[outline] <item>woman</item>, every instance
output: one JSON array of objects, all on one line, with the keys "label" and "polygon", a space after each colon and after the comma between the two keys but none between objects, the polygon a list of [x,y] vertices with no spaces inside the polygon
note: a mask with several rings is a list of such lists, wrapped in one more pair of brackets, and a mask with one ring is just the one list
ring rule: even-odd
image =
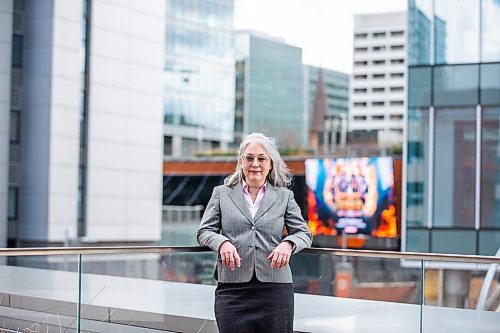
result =
[{"label": "woman", "polygon": [[[290,255],[312,245],[312,236],[291,191],[287,189],[291,182],[292,176],[271,139],[259,133],[254,133],[247,136],[239,146],[236,171],[225,180],[225,184],[215,188],[202,218],[197,238],[200,245],[207,246],[220,255],[214,275],[218,283],[215,293],[215,316],[220,333],[244,333],[257,332],[278,333],[293,332],[294,298],[291,271],[289,265]],[[284,227],[288,236],[283,236]]]}]

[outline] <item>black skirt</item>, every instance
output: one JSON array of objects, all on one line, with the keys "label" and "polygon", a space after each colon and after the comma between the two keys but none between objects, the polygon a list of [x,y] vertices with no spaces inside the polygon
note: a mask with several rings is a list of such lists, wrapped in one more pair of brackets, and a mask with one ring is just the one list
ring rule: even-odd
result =
[{"label": "black skirt", "polygon": [[216,288],[214,310],[219,333],[293,333],[294,305],[293,283],[280,283],[260,282],[254,275],[251,281],[244,283],[219,283]]}]

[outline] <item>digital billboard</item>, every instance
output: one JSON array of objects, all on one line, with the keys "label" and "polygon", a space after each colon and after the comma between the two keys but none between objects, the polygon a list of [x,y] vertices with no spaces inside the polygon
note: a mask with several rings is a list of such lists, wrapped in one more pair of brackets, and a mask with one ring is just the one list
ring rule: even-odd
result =
[{"label": "digital billboard", "polygon": [[360,157],[358,158],[306,159],[305,165],[308,211],[308,224],[313,234],[318,235],[356,234],[361,235],[368,235],[374,237],[397,238],[396,210],[394,203],[394,182],[393,161],[392,157]]}]

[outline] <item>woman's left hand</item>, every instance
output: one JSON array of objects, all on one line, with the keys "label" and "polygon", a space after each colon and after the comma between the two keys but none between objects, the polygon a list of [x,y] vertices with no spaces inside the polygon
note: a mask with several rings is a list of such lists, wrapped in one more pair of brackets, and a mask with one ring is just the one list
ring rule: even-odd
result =
[{"label": "woman's left hand", "polygon": [[287,241],[283,241],[275,248],[267,258],[267,259],[271,260],[271,267],[277,269],[282,268],[289,263],[289,262],[293,247],[291,243]]}]

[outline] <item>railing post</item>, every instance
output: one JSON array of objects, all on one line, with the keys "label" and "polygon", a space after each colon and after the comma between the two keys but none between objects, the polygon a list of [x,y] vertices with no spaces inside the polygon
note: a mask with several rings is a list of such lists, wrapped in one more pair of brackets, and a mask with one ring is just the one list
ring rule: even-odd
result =
[{"label": "railing post", "polygon": [[82,255],[83,254],[78,254],[77,266],[79,267],[77,268],[78,274],[78,293],[77,314],[77,333],[80,333],[81,329],[81,297],[82,277],[82,272],[81,268],[82,262],[81,263]]}]

